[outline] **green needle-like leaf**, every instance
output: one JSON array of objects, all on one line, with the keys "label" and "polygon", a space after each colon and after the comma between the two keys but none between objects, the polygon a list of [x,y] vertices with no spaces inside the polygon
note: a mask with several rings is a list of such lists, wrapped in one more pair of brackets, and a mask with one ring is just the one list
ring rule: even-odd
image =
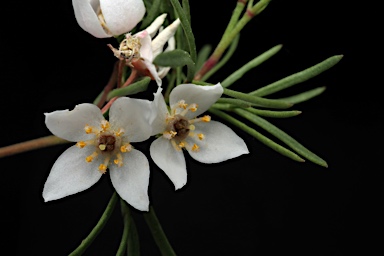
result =
[{"label": "green needle-like leaf", "polygon": [[212,47],[211,45],[207,44],[203,46],[198,53],[197,58],[196,64],[195,66],[196,70],[200,70],[200,69],[204,63],[208,58],[210,53],[211,53]]},{"label": "green needle-like leaf", "polygon": [[131,226],[129,231],[127,249],[127,256],[140,256],[140,243],[138,234],[136,226],[131,214],[129,216],[131,220]]},{"label": "green needle-like leaf", "polygon": [[190,23],[186,14],[179,1],[180,0],[170,0],[171,3],[175,11],[179,18],[186,37],[190,52],[190,54],[191,58],[194,63],[196,62],[196,56],[197,58],[196,49],[195,40]]},{"label": "green needle-like leaf", "polygon": [[130,85],[126,87],[115,89],[108,93],[107,100],[109,100],[114,97],[121,96],[125,96],[134,94],[147,90],[148,85],[151,80],[151,78],[149,77],[144,77],[143,79]]},{"label": "green needle-like leaf", "polygon": [[153,22],[155,18],[156,18],[159,13],[161,0],[153,0],[153,1],[150,8],[148,9],[147,7],[147,14],[145,18],[144,18],[140,27],[140,30],[144,30],[143,29],[148,27],[149,26],[151,22]]},{"label": "green needle-like leaf", "polygon": [[287,118],[296,116],[302,113],[303,112],[295,110],[289,111],[279,111],[263,110],[257,109],[250,107],[252,108],[247,108],[246,110],[254,114],[261,116],[276,118]]},{"label": "green needle-like leaf", "polygon": [[324,167],[328,167],[327,163],[321,158],[306,148],[286,133],[264,119],[245,110],[239,108],[235,108],[233,112],[254,123],[279,139],[294,150],[296,152],[305,158],[309,160],[314,163]]},{"label": "green needle-like leaf", "polygon": [[250,61],[239,69],[226,78],[225,80],[221,82],[222,86],[226,88],[242,77],[245,73],[261,64],[273,56],[278,52],[279,52],[282,47],[282,45],[277,45]]},{"label": "green needle-like leaf", "polygon": [[195,71],[195,64],[188,53],[184,51],[179,49],[175,49],[175,50],[170,51],[159,54],[154,60],[153,63],[159,66],[170,67],[174,68],[181,67],[187,65],[188,68],[187,81],[192,81]]},{"label": "green needle-like leaf", "polygon": [[[220,98],[215,104],[216,107],[220,109],[224,109],[236,107],[247,108],[251,107],[253,104],[249,102],[237,99],[229,98]],[[220,106],[220,105],[225,105],[221,107]]]},{"label": "green needle-like leaf", "polygon": [[121,214],[122,212],[123,221],[124,225],[123,230],[123,234],[121,240],[116,256],[123,256],[127,249],[128,237],[131,224],[130,222],[131,220],[129,216],[130,214],[128,206],[126,204],[123,199],[120,198]]},{"label": "green needle-like leaf", "polygon": [[318,75],[332,67],[338,63],[342,59],[343,55],[337,55],[327,59],[322,62],[315,65],[300,72],[291,75],[254,91],[249,93],[250,95],[262,97],[282,90],[303,82]]},{"label": "green needle-like leaf", "polygon": [[286,148],[276,143],[263,135],[252,128],[241,122],[235,118],[219,110],[214,108],[210,108],[209,111],[217,116],[218,116],[238,127],[257,139],[264,144],[279,153],[293,160],[300,162],[305,162],[305,160],[303,159],[298,155]]},{"label": "green needle-like leaf", "polygon": [[325,91],[326,87],[319,87],[314,89],[313,89],[299,94],[284,98],[280,98],[279,100],[281,100],[295,104],[303,102],[308,100],[319,95]]},{"label": "green needle-like leaf", "polygon": [[271,99],[267,99],[256,96],[253,96],[248,94],[235,91],[225,88],[224,89],[224,94],[232,97],[252,103],[260,107],[274,108],[279,109],[283,109],[291,107],[293,104],[284,101]]}]

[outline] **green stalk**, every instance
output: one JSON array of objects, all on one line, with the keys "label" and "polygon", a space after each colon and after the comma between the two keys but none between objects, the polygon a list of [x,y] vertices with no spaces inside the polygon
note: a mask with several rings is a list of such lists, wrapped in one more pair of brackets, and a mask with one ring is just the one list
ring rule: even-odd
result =
[{"label": "green stalk", "polygon": [[78,256],[82,255],[85,251],[91,244],[100,232],[102,230],[109,219],[115,207],[118,197],[118,196],[116,192],[114,192],[104,212],[96,225],[85,239],[83,239],[81,243],[73,252],[68,255],[71,256]]},{"label": "green stalk", "polygon": [[128,236],[130,229],[131,224],[130,221],[131,220],[129,214],[130,216],[129,208],[126,204],[123,199],[120,198],[121,214],[122,214],[124,226],[123,233],[121,240],[116,256],[123,256],[126,250],[127,250]]},{"label": "green stalk", "polygon": [[160,251],[163,256],[171,256],[176,255],[167,238],[161,226],[155,213],[154,209],[151,205],[149,211],[149,212],[142,213],[146,221],[154,239]]}]

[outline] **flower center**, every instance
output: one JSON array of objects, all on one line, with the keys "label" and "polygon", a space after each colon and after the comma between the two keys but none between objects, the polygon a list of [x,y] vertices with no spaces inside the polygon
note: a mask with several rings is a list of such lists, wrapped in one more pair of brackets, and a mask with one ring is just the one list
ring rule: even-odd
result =
[{"label": "flower center", "polygon": [[98,146],[101,151],[110,152],[114,150],[115,148],[116,139],[114,136],[110,135],[101,135],[98,139]]},{"label": "flower center", "polygon": [[190,125],[187,119],[184,117],[180,115],[176,115],[173,120],[169,123],[169,130],[177,133],[176,134],[174,137],[176,140],[181,141],[185,139],[188,135],[190,131],[189,125],[190,127]]}]

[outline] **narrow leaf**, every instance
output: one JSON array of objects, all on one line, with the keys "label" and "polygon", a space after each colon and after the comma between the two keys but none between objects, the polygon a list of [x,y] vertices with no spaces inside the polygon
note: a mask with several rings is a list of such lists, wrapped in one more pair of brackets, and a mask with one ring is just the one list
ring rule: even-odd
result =
[{"label": "narrow leaf", "polygon": [[147,90],[148,85],[151,80],[151,78],[149,77],[144,77],[143,79],[130,85],[126,87],[115,89],[108,93],[107,100],[109,100],[114,97],[121,96],[125,96],[134,94]]},{"label": "narrow leaf", "polygon": [[262,97],[279,91],[288,88],[292,86],[303,82],[318,75],[332,67],[338,63],[342,59],[343,55],[337,55],[327,59],[322,62],[315,65],[300,72],[291,75],[254,91],[249,93],[251,95],[258,96]]},{"label": "narrow leaf", "polygon": [[217,100],[216,104],[224,104],[227,106],[224,108],[231,108],[235,107],[248,108],[252,106],[253,104],[249,102],[237,99],[229,98],[219,98],[221,99]]},{"label": "narrow leaf", "polygon": [[289,111],[278,111],[264,110],[256,109],[251,107],[246,109],[247,111],[257,115],[262,116],[276,118],[287,118],[296,116],[302,113],[303,112],[295,110]]},{"label": "narrow leaf", "polygon": [[245,73],[261,64],[273,56],[278,52],[279,52],[282,47],[282,45],[281,44],[272,48],[250,61],[239,69],[233,73],[229,76],[223,81],[221,83],[223,87],[227,87],[229,86],[242,77]]},{"label": "narrow leaf", "polygon": [[140,27],[140,30],[142,30],[150,25],[151,22],[153,22],[159,13],[160,6],[161,0],[153,0],[152,4],[151,5],[149,9],[147,6],[146,11],[147,9],[147,14],[145,18],[144,18]]},{"label": "narrow leaf", "polygon": [[171,3],[174,9],[180,20],[181,24],[182,27],[186,36],[188,45],[189,47],[191,59],[192,59],[195,64],[196,60],[196,56],[197,58],[196,49],[195,40],[190,23],[187,16],[180,3],[178,0],[170,0]]},{"label": "narrow leaf", "polygon": [[293,160],[300,162],[304,162],[306,161],[293,152],[286,148],[276,143],[255,130],[231,116],[221,111],[214,108],[210,108],[209,111],[217,116],[218,116],[231,123],[239,128],[243,130],[267,146],[279,153]]},{"label": "narrow leaf", "polygon": [[271,99],[267,99],[255,96],[251,96],[251,95],[239,92],[224,88],[224,94],[229,96],[249,102],[261,107],[275,108],[279,109],[283,109],[291,107],[293,104],[284,101]]},{"label": "narrow leaf", "polygon": [[184,51],[179,49],[174,49],[176,50],[161,53],[154,59],[153,63],[160,66],[169,67],[167,66],[174,68],[181,67],[185,65],[187,65],[188,69],[187,77],[187,81],[192,81],[195,71],[195,64],[188,53]]},{"label": "narrow leaf", "polygon": [[328,167],[327,163],[321,158],[306,148],[286,133],[264,119],[245,110],[237,108],[233,110],[233,112],[252,122],[265,130],[279,139],[294,150],[296,152],[305,158],[309,160],[314,163],[324,167]]},{"label": "narrow leaf", "polygon": [[284,98],[280,98],[279,100],[281,100],[295,104],[303,102],[308,100],[319,95],[325,91],[326,87],[319,87],[314,89],[313,89],[299,94]]},{"label": "narrow leaf", "polygon": [[198,53],[197,58],[196,64],[195,66],[196,70],[199,70],[207,59],[208,59],[210,52],[211,54],[212,46],[208,44],[207,44],[203,46]]}]

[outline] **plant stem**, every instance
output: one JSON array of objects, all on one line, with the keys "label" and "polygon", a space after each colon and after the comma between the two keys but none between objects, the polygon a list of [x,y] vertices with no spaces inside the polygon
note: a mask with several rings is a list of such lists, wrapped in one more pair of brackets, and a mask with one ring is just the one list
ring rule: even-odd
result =
[{"label": "plant stem", "polygon": [[171,256],[176,255],[167,238],[161,226],[155,213],[154,209],[151,205],[148,213],[143,213],[143,215],[149,227],[153,237],[160,251],[163,256]]},{"label": "plant stem", "polygon": [[104,227],[111,215],[115,207],[118,197],[117,193],[115,192],[114,192],[104,212],[96,225],[89,234],[73,252],[68,255],[71,256],[77,256],[82,255],[89,246],[97,236]]},{"label": "plant stem", "polygon": [[121,214],[122,214],[124,226],[123,233],[121,240],[116,256],[123,256],[126,250],[127,250],[128,236],[129,233],[131,228],[131,221],[129,208],[126,204],[123,199],[120,198]]},{"label": "plant stem", "polygon": [[3,157],[12,155],[32,150],[46,147],[60,144],[69,143],[69,141],[60,138],[53,135],[48,136],[35,139],[15,144],[0,148],[0,158]]}]

